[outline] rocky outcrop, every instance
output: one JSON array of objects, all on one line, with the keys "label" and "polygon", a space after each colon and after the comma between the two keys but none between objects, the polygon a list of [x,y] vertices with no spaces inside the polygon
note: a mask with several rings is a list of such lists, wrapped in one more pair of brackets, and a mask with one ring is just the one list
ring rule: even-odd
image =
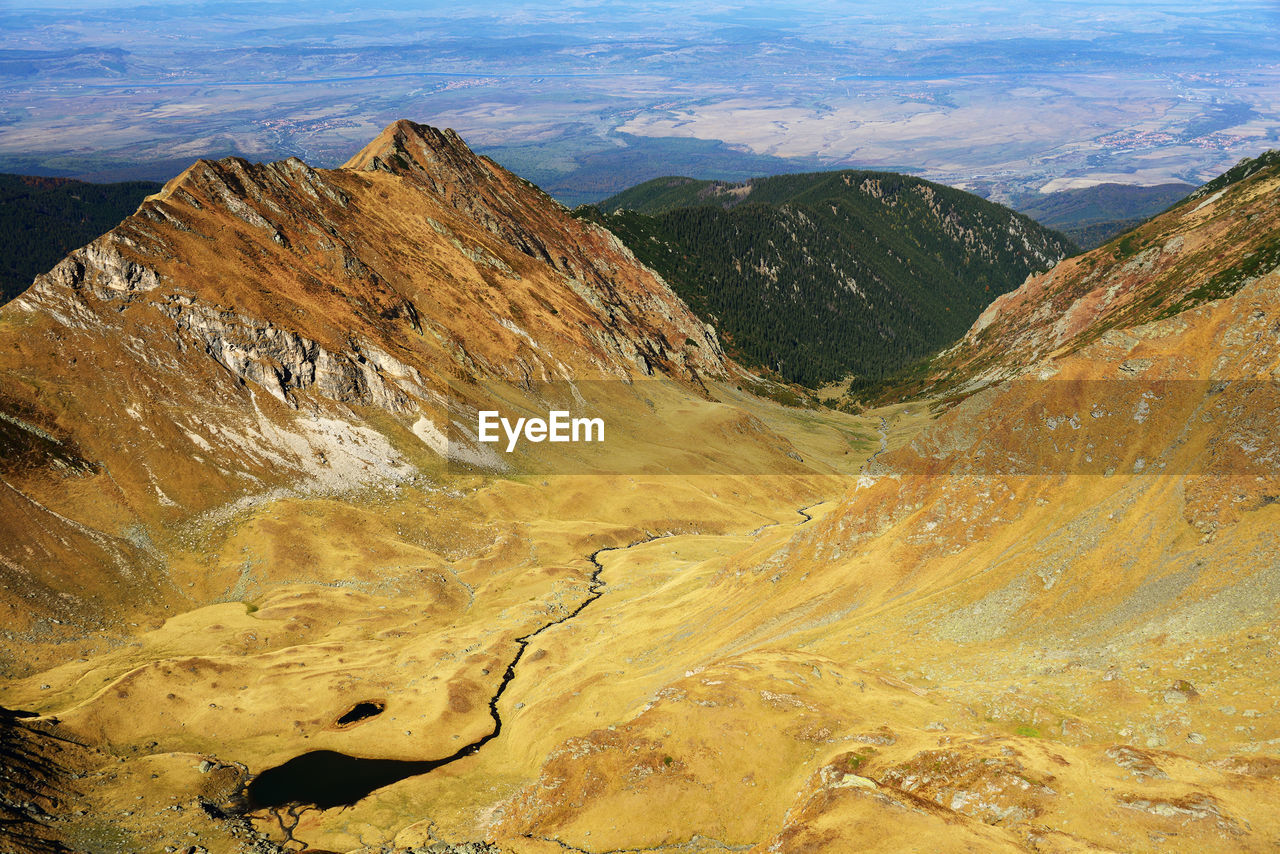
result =
[{"label": "rocky outcrop", "polygon": [[98,301],[126,304],[160,287],[163,281],[156,270],[131,258],[123,252],[124,241],[109,233],[80,249],[75,250],[49,272],[36,278],[31,288],[11,303],[15,309],[27,312],[46,312],[67,326],[86,328],[95,321],[83,304],[86,296]]},{"label": "rocky outcrop", "polygon": [[204,347],[205,352],[238,378],[257,384],[282,402],[296,408],[293,392],[310,389],[331,400],[376,407],[399,415],[415,411],[406,393],[415,391],[420,398],[428,396],[418,371],[368,344],[352,339],[346,352],[333,353],[312,340],[273,325],[270,321],[256,321],[229,311],[221,311],[178,296],[161,308],[175,323],[179,335],[190,338]]}]

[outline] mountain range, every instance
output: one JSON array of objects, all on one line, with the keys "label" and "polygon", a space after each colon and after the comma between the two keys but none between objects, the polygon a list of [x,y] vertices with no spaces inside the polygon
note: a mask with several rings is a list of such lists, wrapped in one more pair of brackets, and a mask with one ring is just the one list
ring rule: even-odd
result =
[{"label": "mountain range", "polygon": [[1083,248],[1092,249],[1131,229],[1182,200],[1197,188],[1193,185],[1177,182],[1150,186],[1128,185],[1105,183],[1083,188],[1017,195],[1009,201],[1012,207],[1048,227],[1059,231]]},{"label": "mountain range", "polygon": [[[815,185],[812,206],[784,182],[777,201],[680,209],[798,224],[829,203],[833,223],[852,223],[862,195],[932,236],[893,235],[889,248],[926,270],[935,224],[998,221],[1006,243],[973,242],[973,257],[1046,268],[984,308],[953,345],[879,387],[883,405],[859,414],[774,404],[775,383],[739,361],[670,279],[598,222],[655,214],[571,213],[446,130],[396,121],[341,168],[198,160],[111,230],[67,256],[0,312],[0,614],[0,804],[4,850],[540,854],[567,851],[1270,851],[1280,839],[1280,753],[1276,429],[1280,326],[1275,154],[1245,162],[1124,238],[1058,261],[1021,217],[918,183],[859,180],[843,202]],[[479,440],[480,411],[532,417],[560,407],[603,420],[604,449],[543,444],[508,454]],[[759,182],[708,191],[756,195]]]}]

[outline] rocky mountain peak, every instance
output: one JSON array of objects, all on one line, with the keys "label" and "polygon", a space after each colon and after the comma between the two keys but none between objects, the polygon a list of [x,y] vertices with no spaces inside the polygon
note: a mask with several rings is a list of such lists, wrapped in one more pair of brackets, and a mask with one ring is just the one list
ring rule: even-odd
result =
[{"label": "rocky mountain peak", "polygon": [[384,171],[406,176],[430,175],[437,180],[452,179],[458,183],[471,183],[493,177],[493,172],[485,167],[487,161],[474,154],[458,134],[451,128],[441,129],[402,119],[392,123],[347,162],[343,168],[370,171]]},{"label": "rocky mountain peak", "polygon": [[[510,221],[503,225],[511,237],[515,224],[526,222],[532,212],[529,204],[556,209],[560,206],[532,185],[508,172],[489,159],[475,154],[455,131],[448,128],[440,129],[406,120],[398,120],[390,125],[344,165],[343,169],[365,172],[385,172],[413,181],[444,202],[482,220],[492,229],[498,216]],[[519,239],[528,240],[532,230],[520,229]]]},{"label": "rocky mountain peak", "polygon": [[[154,291],[153,303],[182,304],[185,311],[230,313],[257,327],[290,333],[328,350],[431,351],[444,340],[470,373],[495,376],[558,375],[587,364],[611,374],[635,368],[685,376],[723,373],[725,366],[714,338],[669,289],[606,231],[577,221],[535,187],[471,151],[455,132],[398,120],[387,128],[344,168],[318,171],[297,158],[262,164],[234,157],[196,161],[111,232],[72,254],[14,303],[19,310],[44,313],[85,326],[98,303],[131,303]],[[424,321],[450,330],[421,341]],[[439,313],[419,310],[438,299],[450,304]]]},{"label": "rocky mountain peak", "polygon": [[[410,181],[440,202],[459,211],[511,245],[577,279],[597,278],[595,251],[580,252],[583,227],[570,218],[564,208],[532,184],[511,173],[489,159],[475,154],[455,131],[401,120],[392,123],[344,165],[343,169],[364,173],[386,173]],[[598,233],[618,251],[631,254],[606,232]],[[585,231],[599,231],[592,226],[586,226]]]},{"label": "rocky mountain peak", "polygon": [[[398,121],[344,169],[318,170],[295,158],[263,165],[236,158],[197,161],[118,226],[64,259],[0,312],[0,330],[20,328],[0,364],[11,377],[0,412],[22,412],[22,422],[77,447],[89,461],[107,461],[114,477],[102,506],[114,506],[123,492],[145,516],[193,512],[265,484],[302,481],[334,488],[403,477],[411,470],[397,442],[440,460],[451,452],[445,435],[454,419],[469,420],[480,397],[461,404],[452,392],[456,382],[529,385],[543,381],[668,377],[691,388],[730,370],[715,336],[662,281],[602,228],[577,222],[535,187],[471,152],[454,132]],[[118,437],[143,428],[163,440],[123,457]],[[216,475],[197,481],[172,460],[203,460]],[[41,487],[29,486],[42,502],[51,499]]]}]

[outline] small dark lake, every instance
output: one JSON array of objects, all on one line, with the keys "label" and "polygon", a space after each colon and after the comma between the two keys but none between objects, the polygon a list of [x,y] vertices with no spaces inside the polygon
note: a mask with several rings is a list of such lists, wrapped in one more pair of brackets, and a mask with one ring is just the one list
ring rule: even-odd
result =
[{"label": "small dark lake", "polygon": [[255,777],[246,789],[252,808],[273,808],[295,803],[311,804],[326,809],[354,804],[375,790],[415,775],[426,773],[455,760],[469,750],[469,746],[453,756],[440,760],[421,761],[359,758],[328,750],[315,751],[300,755]]}]

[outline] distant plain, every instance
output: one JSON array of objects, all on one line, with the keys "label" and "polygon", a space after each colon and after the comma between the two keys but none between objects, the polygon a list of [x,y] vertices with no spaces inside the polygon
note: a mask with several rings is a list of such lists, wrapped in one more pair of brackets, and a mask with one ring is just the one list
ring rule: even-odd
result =
[{"label": "distant plain", "polygon": [[728,179],[823,168],[859,167],[909,172],[1006,201],[1019,193],[1114,183],[1201,182],[1280,140],[1280,14],[1270,2],[1117,4],[1023,0],[1001,8],[970,2],[929,9],[875,1],[852,8],[820,2],[719,6],[649,2],[622,6],[590,0],[573,5],[490,3],[460,13],[439,2],[367,5],[259,3],[68,3],[53,7],[22,0],[0,9],[0,170],[102,180],[167,179],[196,157],[238,154],[255,160],[299,156],[316,165],[335,165],[394,118],[407,117],[457,129],[478,148],[569,204],[596,200],[664,173]]}]

